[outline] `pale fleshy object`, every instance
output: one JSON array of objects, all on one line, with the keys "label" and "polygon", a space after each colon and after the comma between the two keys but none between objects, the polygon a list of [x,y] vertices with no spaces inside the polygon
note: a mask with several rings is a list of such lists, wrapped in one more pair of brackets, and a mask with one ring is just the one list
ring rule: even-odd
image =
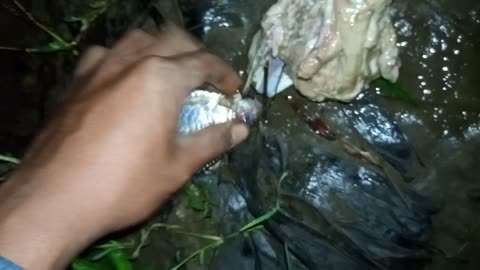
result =
[{"label": "pale fleshy object", "polygon": [[248,98],[243,98],[239,93],[230,98],[220,93],[203,90],[195,90],[188,96],[183,105],[182,110],[179,116],[178,125],[178,133],[181,135],[189,135],[215,124],[220,124],[235,120],[242,121],[250,125],[257,120],[260,114],[261,109],[261,105],[258,101]]},{"label": "pale fleshy object", "polygon": [[400,65],[399,54],[396,44],[396,34],[393,27],[390,15],[390,8],[391,0],[280,0],[265,13],[261,24],[261,28],[254,37],[249,52],[250,63],[248,71],[251,75],[247,83],[253,82],[254,86],[259,93],[263,93],[264,72],[263,67],[267,61],[278,58],[286,63],[285,74],[275,77],[275,70],[269,70],[269,76],[274,75],[271,79],[280,81],[276,89],[268,88],[266,94],[270,97],[284,90],[293,83],[300,93],[314,101],[322,101],[327,98],[347,102],[352,100],[373,80],[381,76],[393,82],[398,79]]}]

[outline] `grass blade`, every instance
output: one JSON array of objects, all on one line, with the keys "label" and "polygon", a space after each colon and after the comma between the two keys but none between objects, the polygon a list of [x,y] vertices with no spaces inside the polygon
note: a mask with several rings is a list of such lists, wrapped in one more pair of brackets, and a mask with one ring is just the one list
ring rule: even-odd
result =
[{"label": "grass blade", "polygon": [[379,78],[372,83],[372,85],[376,85],[387,94],[392,97],[403,101],[412,105],[417,105],[417,102],[410,96],[408,92],[401,87],[399,83],[393,83],[388,80],[384,78]]},{"label": "grass blade", "polygon": [[7,162],[12,164],[16,164],[16,165],[20,163],[20,160],[16,158],[11,156],[3,155],[0,154],[0,161],[2,161]]},{"label": "grass blade", "polygon": [[277,213],[278,209],[276,207],[265,214],[257,218],[244,226],[240,229],[239,233],[244,233],[244,232],[249,230],[260,225],[267,220]]}]

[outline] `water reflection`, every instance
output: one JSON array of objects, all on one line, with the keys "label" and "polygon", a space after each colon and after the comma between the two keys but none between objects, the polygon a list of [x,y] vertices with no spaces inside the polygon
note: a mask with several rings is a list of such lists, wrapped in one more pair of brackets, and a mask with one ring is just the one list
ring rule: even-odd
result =
[{"label": "water reflection", "polygon": [[[469,237],[463,231],[455,230],[458,226],[451,223],[471,224],[476,209],[464,201],[466,186],[478,181],[475,171],[478,166],[479,149],[472,143],[480,138],[480,95],[477,88],[480,83],[478,72],[480,68],[478,56],[478,43],[471,32],[474,27],[480,28],[480,12],[473,8],[462,13],[460,19],[445,15],[450,14],[434,7],[432,3],[445,2],[449,1],[395,1],[394,24],[398,34],[397,45],[402,53],[403,66],[400,75],[400,82],[409,94],[419,101],[419,106],[414,108],[404,105],[383,107],[395,120],[407,134],[408,139],[428,164],[429,173],[419,186],[444,197],[448,203],[446,211],[437,220],[441,237],[437,238],[440,248],[455,250],[464,244],[456,236]],[[245,49],[249,44],[248,35],[231,34],[237,30],[252,26],[252,18],[262,13],[254,0],[239,1],[213,0],[210,6],[204,6],[205,16],[201,18],[201,31],[207,44],[223,53],[226,59],[245,64]],[[331,167],[326,170],[321,163],[311,169],[314,174],[324,173],[330,177],[319,179],[311,178],[303,191],[318,204],[329,202],[324,199],[320,200],[319,189],[327,186],[337,188],[347,192],[360,186],[371,186],[374,181],[359,170],[360,180],[351,186],[341,184],[344,172]],[[369,113],[368,107],[352,110],[350,117],[331,104],[330,116],[340,126],[352,126],[348,118],[357,118],[356,127],[361,131],[369,132],[370,141],[382,141],[388,143],[396,143],[400,139],[394,136],[381,137],[382,133],[369,125],[364,119],[383,119],[377,115]],[[275,113],[273,117],[278,119],[287,130],[297,132],[299,124],[291,119],[285,120],[283,113]],[[312,155],[306,153],[302,163],[308,163],[313,159]],[[440,268],[445,262],[440,260],[435,266]]]},{"label": "water reflection", "polygon": [[[434,1],[422,2],[413,4],[413,1],[406,1],[396,5],[394,25],[398,34],[398,46],[403,54],[402,58],[403,64],[400,81],[406,86],[408,91],[420,101],[423,111],[422,117],[428,122],[437,123],[438,133],[443,136],[454,136],[468,130],[471,121],[478,122],[479,120],[477,113],[467,113],[475,107],[480,107],[479,96],[472,82],[476,80],[470,75],[478,64],[471,60],[476,50],[473,39],[465,38],[468,34],[464,26],[434,8],[438,4]],[[478,11],[469,10],[470,19],[479,26]]]}]

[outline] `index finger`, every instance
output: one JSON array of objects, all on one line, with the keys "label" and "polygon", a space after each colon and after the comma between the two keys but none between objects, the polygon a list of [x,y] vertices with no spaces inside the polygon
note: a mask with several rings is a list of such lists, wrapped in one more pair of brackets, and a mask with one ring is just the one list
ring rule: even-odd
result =
[{"label": "index finger", "polygon": [[151,49],[154,54],[174,55],[179,53],[183,53],[197,50],[206,47],[203,43],[192,35],[186,30],[180,27],[172,22],[166,22],[155,32],[153,34],[156,39],[156,43]]},{"label": "index finger", "polygon": [[184,81],[184,89],[189,89],[187,95],[193,89],[205,83],[209,83],[213,85],[223,93],[229,95],[233,94],[238,90],[242,83],[242,81],[238,73],[228,64],[219,57],[209,52],[205,49],[185,53],[167,58],[173,61],[186,77]]},{"label": "index finger", "polygon": [[166,22],[155,31],[147,32],[140,29],[135,29],[124,36],[112,50],[112,54],[120,56],[134,62],[147,56],[154,55],[165,57],[197,50],[205,46],[198,40],[197,40],[185,30],[170,22]]}]

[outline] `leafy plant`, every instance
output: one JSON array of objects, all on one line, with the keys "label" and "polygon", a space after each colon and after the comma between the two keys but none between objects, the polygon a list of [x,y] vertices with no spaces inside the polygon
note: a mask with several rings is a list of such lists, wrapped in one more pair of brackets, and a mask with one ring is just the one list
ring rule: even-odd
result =
[{"label": "leafy plant", "polygon": [[193,183],[191,183],[186,186],[184,194],[187,196],[187,201],[190,208],[194,210],[202,213],[203,217],[208,218],[210,215],[210,206],[208,196],[208,194],[205,189],[199,187]]},{"label": "leafy plant", "polygon": [[126,250],[133,247],[133,243],[121,243],[117,241],[109,241],[107,243],[95,246],[93,249],[99,251],[90,255],[85,258],[78,258],[72,262],[71,267],[74,270],[134,270]]},{"label": "leafy plant", "polygon": [[[288,174],[284,172],[279,181],[277,187],[277,198],[274,208],[243,226],[237,231],[226,236],[218,235],[214,235],[184,231],[181,226],[161,223],[156,223],[141,231],[140,240],[129,259],[136,259],[140,254],[141,249],[144,247],[149,236],[154,230],[161,229],[167,230],[172,233],[188,236],[209,241],[206,245],[195,251],[170,269],[171,270],[178,270],[183,268],[187,263],[196,258],[203,264],[205,259],[205,254],[209,251],[218,248],[226,242],[240,236],[246,236],[251,233],[264,228],[262,225],[280,211],[281,204],[280,197],[280,188],[282,183]],[[115,270],[132,270],[128,257],[124,251],[132,246],[131,244],[124,244],[114,241],[109,242],[95,247],[103,250],[89,259],[91,260],[78,259],[72,263],[73,270],[110,270],[102,266],[93,262],[99,260],[108,256],[115,264]],[[288,247],[285,245],[285,254],[288,254]],[[289,268],[291,264],[287,257]]]},{"label": "leafy plant", "polygon": [[182,268],[188,262],[196,257],[204,257],[205,253],[211,249],[217,248],[223,244],[227,241],[242,235],[246,235],[252,232],[263,229],[263,223],[264,223],[275,215],[279,211],[281,206],[280,195],[280,191],[281,185],[288,175],[286,171],[281,177],[278,183],[277,188],[277,196],[276,203],[274,208],[263,215],[257,218],[245,225],[238,231],[223,237],[214,235],[208,235],[192,233],[186,233],[180,230],[173,232],[189,235],[195,237],[197,237],[213,241],[196,251],[169,270],[178,270]]},{"label": "leafy plant", "polygon": [[[95,2],[88,3],[82,8],[77,11],[78,14],[70,15],[66,16],[63,20],[67,23],[80,23],[80,29],[73,39],[67,39],[58,33],[43,24],[32,15],[21,3],[16,0],[11,0],[14,7],[23,14],[25,18],[38,28],[49,36],[51,41],[46,44],[34,47],[26,48],[11,47],[5,46],[0,46],[0,50],[19,51],[30,53],[51,53],[63,51],[68,51],[75,55],[78,55],[78,45],[80,41],[84,36],[90,26],[100,15],[104,14],[113,0],[95,0]],[[1,4],[9,10],[11,10],[5,4]],[[13,11],[12,13],[16,15]]]}]

